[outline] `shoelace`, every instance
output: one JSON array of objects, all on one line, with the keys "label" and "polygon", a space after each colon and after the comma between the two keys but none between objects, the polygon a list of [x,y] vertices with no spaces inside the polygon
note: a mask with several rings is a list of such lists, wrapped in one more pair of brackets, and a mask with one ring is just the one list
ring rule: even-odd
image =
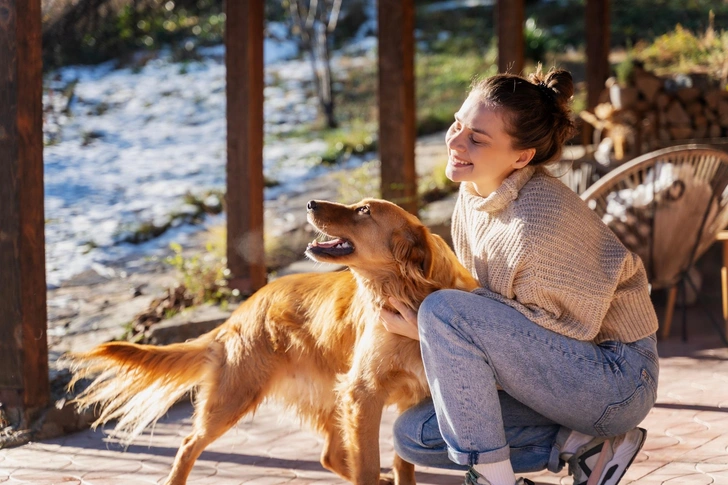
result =
[{"label": "shoelace", "polygon": [[488,483],[486,480],[485,484],[478,481],[481,476],[471,468],[467,472],[465,476],[464,485],[484,485]]}]

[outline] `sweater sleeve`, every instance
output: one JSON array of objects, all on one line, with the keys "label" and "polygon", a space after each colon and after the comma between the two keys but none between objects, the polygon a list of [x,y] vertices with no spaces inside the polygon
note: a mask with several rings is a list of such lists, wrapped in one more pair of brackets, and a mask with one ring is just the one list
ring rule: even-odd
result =
[{"label": "sweater sleeve", "polygon": [[640,259],[626,248],[618,239],[581,200],[568,194],[561,198],[548,198],[555,202],[551,208],[547,202],[542,206],[540,216],[527,225],[528,258],[514,283],[515,299],[532,310],[534,321],[547,328],[580,340],[604,340],[611,337],[603,332],[605,325],[614,327],[614,335],[629,342],[629,329],[634,323],[643,334],[645,325],[651,325],[654,313],[649,297],[646,275]]},{"label": "sweater sleeve", "polygon": [[655,332],[658,328],[658,322],[652,302],[649,295],[647,275],[642,260],[635,253],[629,253],[629,257],[625,262],[623,274],[617,287],[614,298],[602,324],[598,340],[615,340],[634,341],[643,337],[644,329],[634,325],[625,325],[624,322],[643,322],[644,327]]}]

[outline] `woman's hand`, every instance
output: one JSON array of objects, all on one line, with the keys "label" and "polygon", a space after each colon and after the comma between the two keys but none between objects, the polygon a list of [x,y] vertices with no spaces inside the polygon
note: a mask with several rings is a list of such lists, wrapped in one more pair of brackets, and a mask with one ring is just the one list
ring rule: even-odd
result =
[{"label": "woman's hand", "polygon": [[380,320],[387,331],[396,334],[416,340],[419,340],[417,321],[417,313],[413,311],[394,298],[390,297],[388,301],[399,313],[395,313],[384,309],[380,309]]}]

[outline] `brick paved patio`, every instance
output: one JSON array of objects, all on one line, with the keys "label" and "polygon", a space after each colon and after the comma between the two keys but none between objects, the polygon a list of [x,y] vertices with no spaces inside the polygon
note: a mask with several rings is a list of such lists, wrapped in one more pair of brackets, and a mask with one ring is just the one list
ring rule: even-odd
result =
[{"label": "brick paved patio", "polygon": [[[660,342],[661,368],[658,403],[642,425],[650,431],[644,448],[622,482],[644,485],[671,484],[689,485],[728,484],[728,350],[713,331],[702,322],[702,332],[692,329],[689,341],[685,343],[675,336]],[[167,417],[125,451],[101,432],[86,431],[53,440],[0,451],[0,484],[48,484],[121,485],[162,483],[181,440],[190,430],[190,404],[182,404],[174,407]],[[189,483],[215,485],[305,483],[342,483],[340,479],[323,469],[318,462],[322,441],[317,435],[301,428],[294,417],[266,404],[253,419],[246,419],[207,449],[193,470]],[[461,473],[419,468],[417,481],[422,484],[461,484]],[[385,412],[381,433],[382,467],[390,467],[392,454],[391,429],[394,412]],[[570,477],[540,473],[527,476],[540,484],[571,484]],[[691,308],[688,319],[692,328],[703,319],[701,310]],[[674,333],[679,333],[680,325],[676,318]]]}]

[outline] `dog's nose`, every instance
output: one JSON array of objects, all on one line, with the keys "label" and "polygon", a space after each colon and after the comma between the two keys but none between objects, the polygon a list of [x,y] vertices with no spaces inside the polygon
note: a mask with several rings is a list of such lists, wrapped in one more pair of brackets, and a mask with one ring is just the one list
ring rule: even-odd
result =
[{"label": "dog's nose", "polygon": [[307,209],[308,211],[312,211],[316,210],[317,206],[317,204],[315,200],[310,200],[307,204]]}]

